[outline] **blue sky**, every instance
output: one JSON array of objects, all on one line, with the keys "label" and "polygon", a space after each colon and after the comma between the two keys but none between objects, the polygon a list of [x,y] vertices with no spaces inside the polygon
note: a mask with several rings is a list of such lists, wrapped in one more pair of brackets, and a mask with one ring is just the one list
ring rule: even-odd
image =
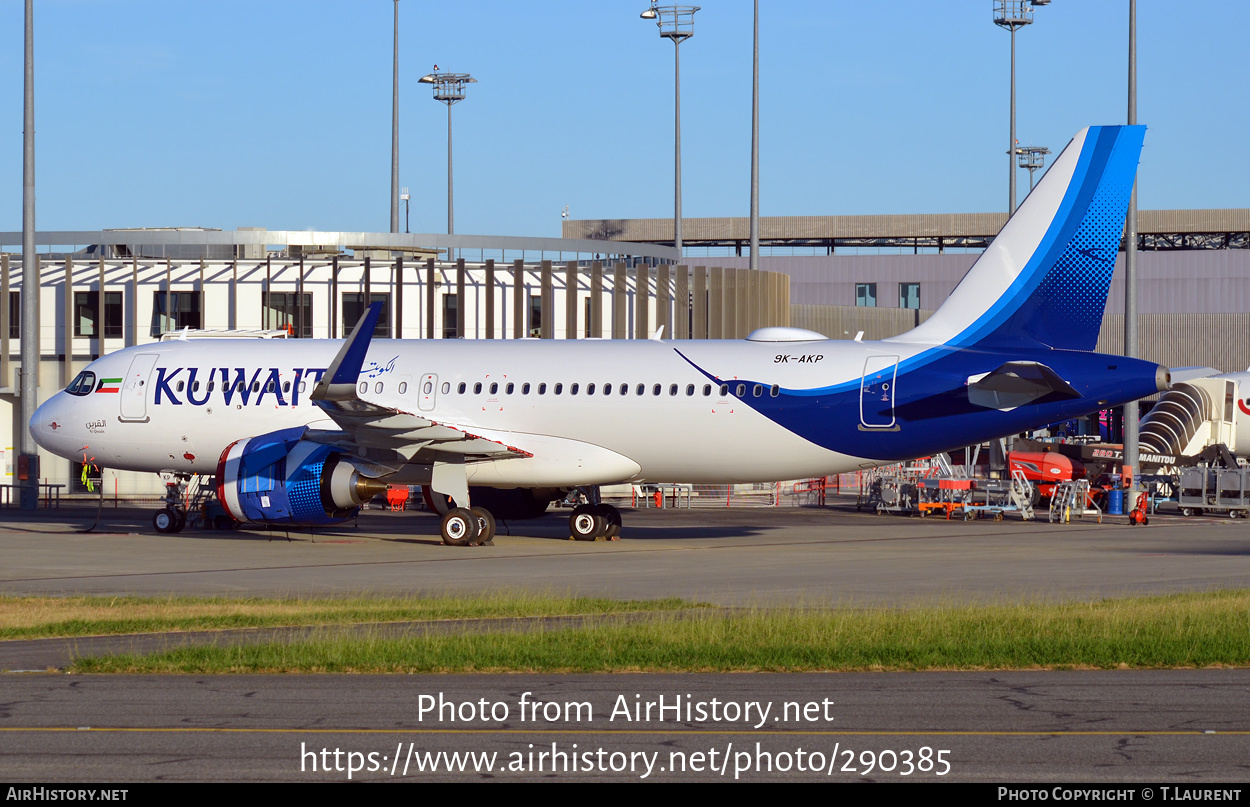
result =
[{"label": "blue sky", "polygon": [[[389,220],[392,1],[388,0],[36,0],[37,218],[39,229],[163,226],[386,231]],[[456,228],[459,233],[556,236],[564,204],[574,219],[672,216],[673,46],[639,15],[645,0],[529,3],[483,0],[436,4],[401,0],[401,184],[411,187],[411,231],[443,232],[446,225],[446,111],[417,80],[436,64],[480,79],[454,111]],[[861,2],[764,0],[761,11],[761,211],[764,216],[1005,211],[1009,34],[992,23],[993,0]],[[1250,3],[1218,0],[1191,5],[1139,0],[1139,120],[1149,126],[1140,174],[1141,208],[1249,207],[1244,149],[1247,127],[1244,32],[1250,29]],[[1123,122],[1126,112],[1127,0],[1053,0],[1018,37],[1018,132],[1020,141],[1059,149],[1085,124]],[[751,14],[750,0],[705,0],[682,56],[684,214],[688,217],[747,215],[749,186]],[[22,2],[0,3],[0,231],[21,229]],[[1028,189],[1028,172],[1019,172],[1020,199]]]}]

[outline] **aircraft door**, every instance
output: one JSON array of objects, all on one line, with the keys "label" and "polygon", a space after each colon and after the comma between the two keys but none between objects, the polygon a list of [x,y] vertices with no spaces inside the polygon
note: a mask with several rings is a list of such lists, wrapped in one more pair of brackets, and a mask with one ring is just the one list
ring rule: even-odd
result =
[{"label": "aircraft door", "polygon": [[895,390],[898,356],[869,356],[865,362],[861,386],[860,413],[861,428],[883,429],[888,428],[897,428],[894,412]]},{"label": "aircraft door", "polygon": [[146,399],[149,388],[148,383],[159,354],[142,353],[134,358],[122,382],[120,398],[120,411],[119,420],[125,422],[146,422],[148,418],[146,410]]},{"label": "aircraft door", "polygon": [[421,377],[418,393],[418,406],[421,411],[430,411],[435,409],[438,389],[438,376],[435,374],[426,374]]}]

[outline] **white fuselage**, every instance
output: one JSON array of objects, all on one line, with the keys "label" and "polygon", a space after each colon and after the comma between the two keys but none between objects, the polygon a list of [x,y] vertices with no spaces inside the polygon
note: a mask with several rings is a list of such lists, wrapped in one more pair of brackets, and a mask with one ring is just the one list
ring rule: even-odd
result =
[{"label": "white fuselage", "polygon": [[[760,414],[749,405],[753,397],[771,395],[771,388],[748,384],[740,398],[735,379],[765,379],[784,388],[807,389],[860,380],[868,356],[912,354],[921,346],[863,342],[635,341],[377,341],[372,342],[360,377],[360,398],[519,448],[534,456],[470,465],[470,483],[497,486],[593,484],[637,480],[704,482],[766,481],[827,474],[880,463],[818,446]],[[116,469],[213,473],[222,450],[236,440],[300,424],[333,430],[337,427],[307,396],[342,344],[339,340],[189,340],[133,347],[102,358],[88,366],[98,389],[102,379],[120,379],[112,393],[110,385],[79,397],[63,391],[44,405],[32,425],[41,444],[67,457],[90,456],[99,465]],[[722,380],[717,384],[693,364]]]}]

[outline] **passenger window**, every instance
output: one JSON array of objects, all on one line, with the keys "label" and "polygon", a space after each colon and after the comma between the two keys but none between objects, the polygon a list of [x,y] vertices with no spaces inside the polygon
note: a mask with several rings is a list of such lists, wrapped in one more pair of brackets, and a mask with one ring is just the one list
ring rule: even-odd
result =
[{"label": "passenger window", "polygon": [[757,384],[753,386],[753,397],[759,397],[762,395],[763,389],[762,385]]},{"label": "passenger window", "polygon": [[489,389],[490,394],[493,395],[497,394],[498,390],[498,383],[492,382]]},{"label": "passenger window", "polygon": [[635,394],[642,397],[645,393],[645,385],[640,383],[636,385]]},{"label": "passenger window", "polygon": [[559,395],[562,393],[563,387],[562,383],[556,383],[553,391],[555,395]]},{"label": "passenger window", "polygon": [[678,393],[678,384],[671,384],[669,390],[670,396],[676,396]]},{"label": "passenger window", "polygon": [[580,384],[574,383],[570,385],[570,395],[578,395],[579,385]]},{"label": "passenger window", "polygon": [[260,388],[260,382],[256,381],[252,383],[252,392],[258,392]]},{"label": "passenger window", "polygon": [[544,395],[546,391],[547,387],[546,383],[540,383],[537,391],[539,395]]},{"label": "passenger window", "polygon": [[367,392],[368,386],[367,382],[360,382],[358,389],[360,394],[363,394]]},{"label": "passenger window", "polygon": [[605,383],[603,389],[603,395],[611,395],[612,393],[613,385],[610,383]]},{"label": "passenger window", "polygon": [[655,396],[659,396],[661,393],[661,384],[654,384],[652,390],[652,394]]},{"label": "passenger window", "polygon": [[706,397],[710,396],[712,388],[710,384],[705,384],[703,388],[703,396]]},{"label": "passenger window", "polygon": [[183,391],[185,386],[185,382],[183,381],[179,381],[176,388],[178,392],[182,392]]},{"label": "passenger window", "polygon": [[510,395],[513,394],[515,385],[510,381],[506,386],[505,390],[506,394]]},{"label": "passenger window", "polygon": [[[442,394],[448,394],[450,391],[450,382],[444,382],[441,387]],[[406,384],[401,384],[401,392],[405,392]]]},{"label": "passenger window", "polygon": [[[192,392],[199,392],[201,385],[197,379],[192,386]],[[289,381],[288,384],[289,386]]]},{"label": "passenger window", "polygon": [[[291,386],[291,381],[285,381],[283,385],[283,392],[286,393],[290,392]],[[197,391],[198,389],[198,380],[196,383]]]},{"label": "passenger window", "polygon": [[458,394],[464,394],[466,390],[467,386],[465,382],[460,382],[457,389]]},{"label": "passenger window", "polygon": [[[211,393],[215,390],[215,382],[209,381],[207,387],[207,391]],[[305,385],[301,381],[299,388],[302,393]]]},{"label": "passenger window", "polygon": [[728,385],[721,385],[719,389],[719,395],[723,398],[727,396],[729,392],[729,388]]},{"label": "passenger window", "polygon": [[377,382],[375,385],[375,393],[380,395],[383,391],[384,387],[383,382]]},{"label": "passenger window", "polygon": [[406,394],[407,386],[407,382],[400,382],[398,389],[398,393],[402,395],[402,394]]},{"label": "passenger window", "polygon": [[689,383],[686,388],[686,396],[693,396],[695,392],[695,385]]},{"label": "passenger window", "polygon": [[[595,392],[596,384],[592,383],[587,386],[587,395],[593,395]],[[576,389],[576,385],[574,385],[574,390]]]},{"label": "passenger window", "polygon": [[740,398],[745,397],[746,385],[740,383],[736,385],[736,396]]},{"label": "passenger window", "polygon": [[623,396],[628,394],[628,384],[622,383],[619,390],[619,394]]},{"label": "passenger window", "polygon": [[271,379],[266,386],[266,392],[273,393],[275,389],[275,382]]},{"label": "passenger window", "polygon": [[474,394],[481,394],[482,390],[482,382],[477,382],[474,386]]},{"label": "passenger window", "polygon": [[524,383],[521,390],[523,395],[528,395],[530,391],[531,385],[528,383]]},{"label": "passenger window", "polygon": [[772,385],[770,392],[771,397],[778,397],[780,390],[779,385]]},{"label": "passenger window", "polygon": [[423,386],[423,395],[429,395],[433,392],[433,387],[432,382],[426,381]]}]

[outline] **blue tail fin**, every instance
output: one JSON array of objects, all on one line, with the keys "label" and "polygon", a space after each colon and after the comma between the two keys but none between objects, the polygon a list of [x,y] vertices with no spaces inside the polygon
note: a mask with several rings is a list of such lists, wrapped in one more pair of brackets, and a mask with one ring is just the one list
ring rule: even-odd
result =
[{"label": "blue tail fin", "polygon": [[1145,132],[1145,126],[1105,126],[1087,128],[1076,135],[948,299],[928,321],[895,340],[966,347],[1047,347],[1070,350],[1092,350],[1098,338]]}]

